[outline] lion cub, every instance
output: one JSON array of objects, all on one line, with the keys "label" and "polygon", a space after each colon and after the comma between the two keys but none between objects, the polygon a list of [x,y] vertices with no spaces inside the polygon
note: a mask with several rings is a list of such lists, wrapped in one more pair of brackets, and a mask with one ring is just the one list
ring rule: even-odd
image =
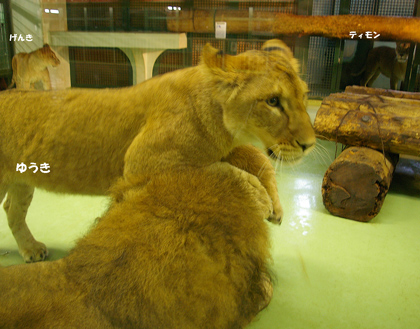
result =
[{"label": "lion cub", "polygon": [[[255,148],[245,146],[235,149],[229,161],[215,163],[207,167],[164,171],[148,179],[140,176],[120,180],[113,188],[113,200],[110,208],[87,235],[79,241],[68,257],[57,261],[0,268],[0,328],[62,329],[79,328],[105,329],[109,328],[176,329],[242,329],[271,301],[272,286],[267,266],[269,259],[269,232],[265,220],[272,213],[273,205],[261,178],[275,182],[274,169],[263,154]],[[232,162],[240,163],[242,168],[232,165]],[[262,166],[266,170],[257,173]]]},{"label": "lion cub", "polygon": [[390,79],[390,88],[396,90],[399,81],[404,81],[406,70],[410,46],[410,43],[396,42],[397,48],[383,47],[378,47],[374,48],[369,52],[366,64],[362,70],[356,74],[354,74],[355,76],[361,74],[364,70],[364,74],[361,81],[361,86],[366,86],[370,87],[380,74],[381,73]]},{"label": "lion cub", "polygon": [[12,60],[12,64],[13,74],[12,81],[8,88],[12,88],[16,84],[16,89],[35,89],[34,84],[41,80],[44,90],[51,90],[51,82],[47,66],[51,66],[55,67],[59,65],[60,61],[47,43],[41,48],[29,53],[19,53],[14,56]]},{"label": "lion cub", "polygon": [[[281,40],[270,40],[259,50],[248,51],[234,56],[222,53],[208,44],[203,47],[200,63],[196,66],[158,76],[131,87],[114,89],[89,89],[75,88],[47,92],[11,90],[0,92],[0,203],[7,194],[4,206],[9,226],[16,240],[20,252],[26,262],[45,260],[48,253],[46,246],[34,238],[25,222],[26,215],[35,187],[55,192],[95,195],[105,195],[118,178],[133,174],[153,177],[173,168],[195,168],[206,167],[227,158],[235,147],[253,142],[262,144],[267,155],[278,161],[296,161],[310,152],[316,141],[310,118],[306,110],[307,86],[297,73],[297,65],[286,45]],[[275,182],[268,191],[274,203],[274,222],[281,219],[282,211]],[[49,173],[28,169],[31,163],[38,165],[48,165]]]}]

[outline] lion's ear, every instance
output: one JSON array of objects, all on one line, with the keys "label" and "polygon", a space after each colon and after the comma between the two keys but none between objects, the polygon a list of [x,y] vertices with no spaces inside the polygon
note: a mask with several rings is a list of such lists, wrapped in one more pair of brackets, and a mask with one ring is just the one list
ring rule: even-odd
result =
[{"label": "lion's ear", "polygon": [[238,70],[243,70],[247,69],[245,63],[236,56],[226,54],[221,50],[214,48],[209,44],[206,44],[203,49],[201,55],[201,62],[209,68],[213,73],[217,75],[221,75],[226,78],[225,74],[237,73]]},{"label": "lion's ear", "polygon": [[220,82],[217,96],[222,98],[225,101],[234,98],[241,88],[239,87],[243,82],[245,73],[238,65],[237,56],[228,55],[223,53],[223,51],[213,48],[210,44],[206,44],[202,50],[201,59],[201,65],[210,72],[211,77],[219,81]]},{"label": "lion's ear", "polygon": [[226,66],[227,56],[231,57],[230,56],[223,53],[223,51],[218,49],[214,48],[208,43],[204,47],[201,54],[201,60],[209,69],[226,71]]},{"label": "lion's ear", "polygon": [[261,49],[264,51],[270,51],[268,52],[274,51],[278,51],[283,52],[284,55],[289,59],[293,58],[293,54],[291,50],[282,40],[276,39],[272,39],[267,41],[266,41],[263,45]]},{"label": "lion's ear", "polygon": [[265,42],[262,47],[261,50],[271,52],[279,52],[287,58],[290,62],[292,66],[296,73],[299,73],[300,69],[300,66],[298,61],[294,58],[293,53],[289,47],[281,40],[277,39],[273,39]]}]

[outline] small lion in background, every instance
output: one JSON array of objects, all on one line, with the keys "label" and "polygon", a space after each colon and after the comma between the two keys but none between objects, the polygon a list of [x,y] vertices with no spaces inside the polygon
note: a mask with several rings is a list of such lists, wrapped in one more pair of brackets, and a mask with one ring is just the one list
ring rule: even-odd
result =
[{"label": "small lion in background", "polygon": [[48,44],[43,44],[45,45],[41,48],[29,53],[19,53],[14,56],[12,60],[12,66],[13,72],[12,81],[8,88],[12,88],[15,84],[17,89],[35,89],[35,83],[39,81],[42,83],[44,90],[52,90],[50,77],[47,66],[57,67],[60,63],[60,61]]}]

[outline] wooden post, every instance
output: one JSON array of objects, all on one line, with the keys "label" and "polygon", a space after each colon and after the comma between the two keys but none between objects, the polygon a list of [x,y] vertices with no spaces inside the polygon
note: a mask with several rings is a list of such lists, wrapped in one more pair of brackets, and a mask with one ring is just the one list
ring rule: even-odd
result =
[{"label": "wooden post", "polygon": [[322,185],[322,190],[323,202],[328,211],[333,215],[364,222],[369,221],[379,213],[391,183],[394,169],[398,160],[398,156],[385,155],[378,151],[369,148],[361,147],[351,147],[344,150],[331,165],[325,174]]}]

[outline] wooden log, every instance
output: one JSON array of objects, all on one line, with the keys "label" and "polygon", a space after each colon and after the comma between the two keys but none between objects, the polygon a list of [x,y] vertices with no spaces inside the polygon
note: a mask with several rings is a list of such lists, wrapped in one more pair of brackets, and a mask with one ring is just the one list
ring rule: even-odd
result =
[{"label": "wooden log", "polygon": [[264,11],[254,12],[250,18],[249,10],[207,10],[190,10],[172,11],[167,14],[167,22],[168,30],[172,32],[178,32],[182,31],[186,32],[203,33],[215,33],[215,23],[220,21],[227,22],[227,33],[247,33],[251,31],[256,32],[268,32],[272,30],[275,17],[274,13]]},{"label": "wooden log", "polygon": [[371,95],[378,95],[391,97],[398,98],[413,99],[420,100],[420,93],[416,92],[396,91],[398,90],[387,89],[373,88],[358,86],[347,86],[345,90],[346,93],[360,94]]},{"label": "wooden log", "polygon": [[379,212],[382,206],[392,180],[392,175],[398,159],[371,149],[362,147],[351,147],[344,150],[330,166],[324,176],[322,187],[323,202],[327,210],[333,215],[359,221],[367,222],[376,216]]},{"label": "wooden log", "polygon": [[264,11],[234,10],[207,10],[192,10],[170,11],[167,15],[168,31],[176,32],[215,33],[215,22],[222,21],[227,22],[227,33],[270,32],[276,35],[297,35],[301,36],[312,35],[343,39],[351,39],[350,31],[354,31],[359,35],[368,31],[380,34],[378,40],[403,40],[415,42],[420,42],[420,18],[410,17],[393,17],[350,15],[309,16],[286,14]]},{"label": "wooden log", "polygon": [[315,119],[314,127],[319,137],[347,145],[370,147],[381,151],[416,156],[420,156],[420,99],[392,90],[391,96],[387,96],[384,92],[365,87],[357,87],[358,93],[351,93],[347,92],[332,94],[324,99]]},{"label": "wooden log", "polygon": [[331,38],[350,39],[349,31],[354,31],[359,35],[368,31],[380,34],[379,40],[404,40],[408,41],[419,42],[420,36],[418,32],[420,27],[420,18],[389,17],[366,15],[341,15],[319,16],[305,16],[295,15],[277,14],[274,26],[272,32],[276,34],[316,35]]}]

